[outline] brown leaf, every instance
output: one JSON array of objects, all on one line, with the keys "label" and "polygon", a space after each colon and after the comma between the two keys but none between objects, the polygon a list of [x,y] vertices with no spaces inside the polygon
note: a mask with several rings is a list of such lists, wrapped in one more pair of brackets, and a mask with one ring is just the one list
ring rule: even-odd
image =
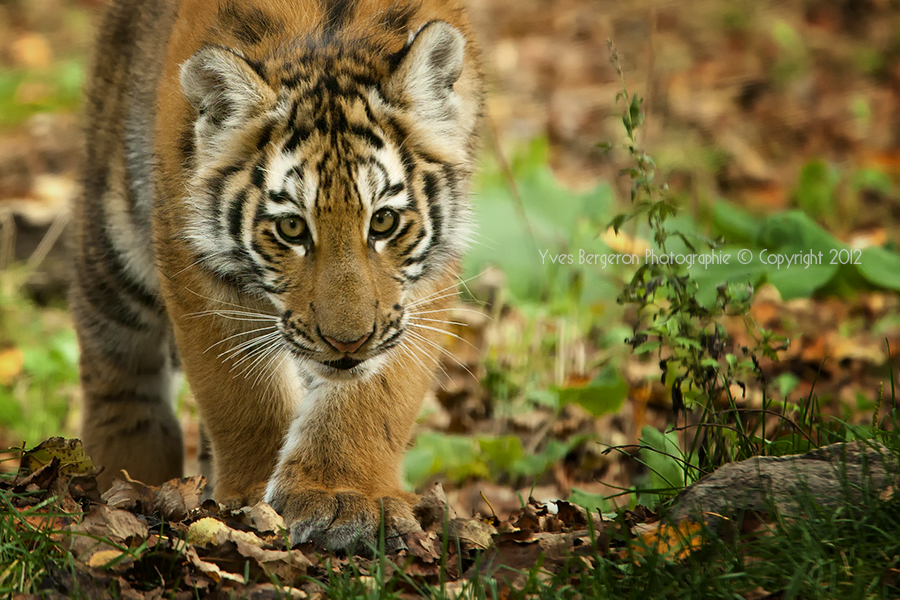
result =
[{"label": "brown leaf", "polygon": [[449,505],[446,495],[441,484],[438,482],[422,495],[413,509],[413,513],[421,526],[423,530],[443,531],[444,523],[448,521],[456,518],[456,513]]},{"label": "brown leaf", "polygon": [[231,512],[231,518],[242,525],[252,528],[258,533],[278,533],[286,529],[285,523],[283,519],[271,506],[261,501],[252,507],[245,507],[236,511]]},{"label": "brown leaf", "polygon": [[133,541],[144,541],[148,535],[148,529],[147,524],[128,512],[100,504],[92,507],[90,512],[84,516],[81,522],[68,528],[72,534],[69,539],[70,550],[80,557],[89,558],[96,550],[109,549],[115,549],[108,544],[93,538],[104,538],[118,544],[127,544]]},{"label": "brown leaf", "polygon": [[253,600],[284,600],[288,598],[292,600],[303,600],[308,597],[306,592],[296,588],[280,585],[277,587],[270,583],[263,583],[247,586],[236,586],[234,597],[249,598]]},{"label": "brown leaf", "polygon": [[541,530],[540,516],[538,514],[538,507],[533,504],[529,503],[521,511],[517,519],[513,522],[511,521],[514,527],[522,530],[537,531]]},{"label": "brown leaf", "polygon": [[241,556],[256,561],[256,565],[264,572],[267,578],[274,576],[283,583],[294,582],[305,576],[312,565],[311,561],[299,550],[276,551],[260,548],[239,539],[235,542],[237,551]]},{"label": "brown leaf", "polygon": [[[558,517],[565,527],[576,529],[582,529],[588,526],[587,510],[580,506],[564,501],[556,502],[558,513]],[[603,519],[598,515],[592,519],[595,523]]]},{"label": "brown leaf", "polygon": [[[49,462],[38,467],[34,470],[27,469],[23,469],[19,472],[31,472],[24,479],[16,481],[13,486],[13,494],[24,494],[25,492],[48,491],[56,481],[59,475],[59,471],[60,461],[58,457],[53,457]],[[31,498],[17,498],[17,501],[21,500],[23,504],[28,505],[32,499],[36,503],[40,498],[35,496]]]},{"label": "brown leaf", "polygon": [[[48,507],[44,507],[35,512],[30,512],[21,515],[21,520],[25,522],[30,527],[38,530],[47,531],[58,532],[66,530],[72,523],[73,517],[58,515],[57,511]],[[62,539],[59,534],[54,533],[50,536],[56,540]],[[22,529],[25,527],[20,522],[16,522],[16,529]]]},{"label": "brown leaf", "polygon": [[108,505],[115,508],[131,511],[139,506],[141,499],[141,494],[134,484],[137,482],[131,482],[116,478],[109,489],[102,494],[102,501]]},{"label": "brown leaf", "polygon": [[[559,571],[574,554],[582,554],[582,559],[591,559],[584,553],[593,553],[593,548],[589,531],[580,531],[566,534],[540,533],[529,535],[523,539],[518,539],[519,532],[506,533],[499,536],[495,544],[485,554],[482,572],[486,573],[495,568],[493,576],[505,582],[512,588],[521,588],[528,573],[541,559],[543,567],[537,576],[544,577]],[[602,551],[609,541],[605,534],[597,537],[598,550]]]},{"label": "brown leaf", "polygon": [[632,510],[625,510],[624,515],[625,520],[629,523],[629,527],[631,527],[635,524],[646,523],[654,523],[659,521],[659,514],[642,505],[638,505]]},{"label": "brown leaf", "polygon": [[451,540],[458,540],[461,549],[468,551],[476,549],[484,549],[490,546],[497,531],[493,526],[478,520],[457,518],[450,521],[449,530],[451,536]]},{"label": "brown leaf", "polygon": [[112,487],[103,494],[102,499],[110,505],[148,515],[158,512],[164,519],[172,521],[181,521],[193,510],[199,508],[201,496],[207,480],[200,475],[167,481],[160,486],[150,486],[131,478],[127,471],[122,470],[114,481]]},{"label": "brown leaf", "polygon": [[152,509],[159,512],[164,519],[175,521],[182,521],[189,512],[199,507],[202,492],[206,485],[205,477],[199,475],[195,476],[171,480],[164,483],[158,488],[150,487],[153,496]]},{"label": "brown leaf", "polygon": [[214,582],[218,582],[222,580],[234,581],[240,583],[244,582],[243,576],[238,576],[221,569],[213,563],[202,560],[192,546],[188,546],[182,551],[182,556],[194,567],[204,574],[210,577]]},{"label": "brown leaf", "polygon": [[84,476],[74,476],[68,482],[68,491],[74,501],[87,501],[93,503],[99,503],[102,501],[95,474],[91,474]]},{"label": "brown leaf", "polygon": [[441,556],[441,541],[439,537],[435,532],[431,531],[426,532],[419,530],[403,536],[404,541],[407,546],[407,550],[408,554],[415,557],[428,564],[439,563]]},{"label": "brown leaf", "polygon": [[194,522],[190,526],[185,539],[188,543],[200,546],[207,546],[220,544],[229,539],[229,533],[231,530],[225,523],[218,519],[207,517]]}]

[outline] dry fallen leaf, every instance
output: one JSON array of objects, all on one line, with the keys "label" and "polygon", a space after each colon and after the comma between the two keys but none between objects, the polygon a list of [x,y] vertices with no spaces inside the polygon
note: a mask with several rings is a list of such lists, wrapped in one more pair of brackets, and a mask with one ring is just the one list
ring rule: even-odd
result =
[{"label": "dry fallen leaf", "polygon": [[413,509],[414,514],[423,530],[442,531],[445,522],[456,518],[456,512],[449,506],[447,498],[442,485],[438,482],[431,486],[420,498],[418,502]]},{"label": "dry fallen leaf", "polygon": [[32,33],[28,33],[20,36],[12,43],[12,52],[15,63],[19,66],[27,68],[36,69],[46,68],[50,63],[52,59],[52,52],[46,38],[40,35]]},{"label": "dry fallen leaf", "polygon": [[497,531],[493,526],[480,520],[472,519],[458,519],[450,520],[449,527],[449,531],[451,536],[451,540],[457,539],[462,549],[467,551],[477,549],[482,550],[490,546]]},{"label": "dry fallen leaf", "polygon": [[164,519],[175,521],[183,520],[189,512],[199,507],[202,493],[206,485],[206,479],[202,476],[198,475],[179,479],[174,479],[164,483],[157,488],[151,487],[154,493],[151,510],[158,511]]},{"label": "dry fallen leaf", "polygon": [[[63,531],[71,525],[73,518],[71,517],[58,515],[55,511],[45,507],[36,513],[25,514],[21,515],[21,519],[29,526],[33,529],[54,532]],[[60,535],[55,533],[50,536],[54,539],[59,539]],[[23,528],[18,521],[16,524],[17,529]]]},{"label": "dry fallen leaf", "polygon": [[[127,554],[115,549],[107,549],[94,552],[86,563],[89,567],[101,569],[113,566],[118,569],[125,569],[133,565],[133,558]],[[114,565],[110,565],[111,562],[116,560],[120,561]]]},{"label": "dry fallen leaf", "polygon": [[262,500],[252,507],[247,507],[231,512],[230,518],[243,525],[251,528],[260,533],[277,533],[286,529],[284,519],[269,505]]},{"label": "dry fallen leaf", "polygon": [[[631,557],[635,560],[645,555],[645,548],[653,548],[661,555],[672,561],[684,560],[692,551],[702,546],[704,538],[701,532],[703,524],[692,521],[684,521],[674,525],[661,522],[634,525],[633,531],[642,543],[633,545],[631,549]],[[620,556],[624,558],[628,555],[629,550],[621,551]]]},{"label": "dry fallen leaf", "polygon": [[185,538],[188,543],[200,546],[210,546],[219,545],[229,541],[240,542],[261,548],[265,548],[265,542],[253,533],[236,530],[229,527],[223,522],[215,518],[205,517],[191,524]]},{"label": "dry fallen leaf", "polygon": [[139,505],[141,498],[141,494],[134,484],[135,483],[116,478],[109,489],[102,494],[102,501],[112,507],[130,511],[135,509]]},{"label": "dry fallen leaf", "polygon": [[51,437],[34,448],[25,452],[21,461],[21,469],[27,472],[33,472],[42,466],[48,464],[55,458],[59,460],[60,465],[59,470],[61,475],[70,476],[89,476],[95,474],[96,470],[90,458],[85,452],[81,440],[75,439],[65,439],[61,437]]},{"label": "dry fallen leaf", "polygon": [[240,583],[244,583],[244,578],[229,572],[221,569],[215,564],[202,560],[192,546],[186,546],[182,551],[182,556],[187,559],[190,564],[201,572],[209,576],[217,583],[223,579]]},{"label": "dry fallen leaf", "polygon": [[9,348],[4,350],[0,351],[0,385],[11,385],[16,378],[21,374],[24,362],[23,354],[19,348]]},{"label": "dry fallen leaf", "polygon": [[104,538],[116,544],[126,545],[130,543],[138,543],[147,539],[148,529],[146,522],[140,520],[130,512],[113,508],[102,504],[91,506],[90,512],[85,515],[81,522],[70,527],[69,549],[84,562],[98,550],[115,549],[107,543],[94,538]]}]

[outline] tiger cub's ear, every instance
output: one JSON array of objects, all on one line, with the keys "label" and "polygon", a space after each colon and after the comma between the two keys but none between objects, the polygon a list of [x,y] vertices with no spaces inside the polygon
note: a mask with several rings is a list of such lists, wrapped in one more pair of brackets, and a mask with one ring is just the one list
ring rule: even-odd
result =
[{"label": "tiger cub's ear", "polygon": [[202,48],[182,64],[180,71],[180,83],[187,100],[197,111],[196,134],[201,138],[205,135],[214,134],[238,124],[276,102],[276,94],[243,57],[234,51],[218,46],[207,46]]},{"label": "tiger cub's ear", "polygon": [[446,22],[437,20],[425,24],[409,43],[390,79],[387,89],[389,96],[410,108],[417,121],[429,127],[438,138],[460,138],[469,135],[460,122],[461,102],[453,87],[461,75],[464,65],[466,41],[462,33]]}]

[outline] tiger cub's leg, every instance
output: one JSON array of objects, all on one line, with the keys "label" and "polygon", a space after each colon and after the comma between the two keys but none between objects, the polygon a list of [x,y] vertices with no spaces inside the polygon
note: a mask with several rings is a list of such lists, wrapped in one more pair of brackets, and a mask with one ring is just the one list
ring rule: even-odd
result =
[{"label": "tiger cub's leg", "polygon": [[169,349],[166,338],[157,332],[144,332],[132,330],[87,302],[80,300],[75,304],[81,347],[80,370],[84,400],[82,430],[86,451],[96,464],[105,468],[98,478],[102,489],[108,487],[121,469],[126,469],[131,477],[148,484],[156,484],[182,475],[183,451],[181,429],[172,409]]},{"label": "tiger cub's leg", "polygon": [[84,214],[77,219],[74,252],[74,278],[69,292],[80,346],[80,373],[83,395],[82,435],[86,450],[96,464],[104,469],[98,478],[101,488],[107,488],[122,468],[132,477],[148,484],[156,484],[182,475],[183,461],[182,433],[172,407],[172,355],[168,319],[157,295],[151,291],[155,280],[144,281],[135,267],[141,257],[152,266],[152,252],[147,248],[143,257],[133,252],[129,256],[125,240],[141,238],[122,221],[117,229],[107,223],[99,201],[110,201],[109,194],[88,194],[75,207]]},{"label": "tiger cub's leg", "polygon": [[[302,384],[290,359],[272,335],[278,317],[266,317],[259,307],[248,305],[242,308],[233,300],[204,304],[202,300],[216,296],[215,287],[204,287],[202,274],[188,283],[176,283],[176,277],[163,276],[162,283],[183,368],[198,406],[201,419],[201,469],[204,475],[212,476],[216,485],[207,487],[206,493],[227,506],[238,507],[259,502],[273,467],[282,438],[287,430],[296,400],[300,397]],[[219,311],[260,315],[247,320],[219,314]],[[184,281],[194,271],[190,267],[181,276]]]},{"label": "tiger cub's leg", "polygon": [[[364,545],[377,543],[382,517],[387,548],[396,547],[400,535],[418,527],[412,511],[418,496],[402,489],[402,463],[422,401],[433,379],[439,346],[444,340],[437,328],[417,330],[392,351],[380,371],[361,380],[338,382],[320,380],[311,385],[297,410],[279,455],[276,470],[268,484],[265,498],[285,519],[289,526],[294,544],[310,542],[324,548],[365,550]],[[427,311],[431,324],[445,318],[446,300],[418,308]]]}]

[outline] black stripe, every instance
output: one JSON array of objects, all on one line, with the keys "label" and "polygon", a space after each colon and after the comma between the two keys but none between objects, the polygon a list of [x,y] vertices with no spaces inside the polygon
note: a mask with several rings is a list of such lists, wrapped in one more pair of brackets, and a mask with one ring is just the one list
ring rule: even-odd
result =
[{"label": "black stripe", "polygon": [[160,314],[161,308],[157,296],[152,293],[140,282],[135,280],[119,259],[119,252],[114,246],[107,232],[105,227],[99,226],[94,238],[100,244],[101,252],[100,257],[105,260],[110,269],[112,278],[129,297],[144,307]]},{"label": "black stripe", "polygon": [[410,254],[414,249],[421,241],[425,237],[426,233],[425,228],[421,227],[418,234],[413,242],[406,248],[400,252],[399,257],[404,257]]},{"label": "black stripe", "polygon": [[422,255],[426,257],[432,248],[440,243],[443,224],[443,216],[441,211],[439,194],[440,193],[438,176],[433,173],[425,173],[423,176],[424,190],[429,207],[428,213],[431,223],[432,237],[426,250]]},{"label": "black stripe", "polygon": [[229,233],[236,243],[241,243],[241,238],[240,234],[243,227],[243,211],[248,195],[247,190],[243,189],[233,198],[230,204],[228,213],[229,227]]},{"label": "black stripe", "polygon": [[460,193],[461,183],[460,175],[449,165],[444,165],[442,172],[444,176],[447,189],[449,215],[448,218],[452,223],[458,223],[462,206],[461,203],[465,202],[466,198]]},{"label": "black stripe", "polygon": [[404,34],[409,27],[410,20],[417,10],[416,6],[412,4],[397,4],[395,3],[386,10],[382,22],[384,28],[399,34]]},{"label": "black stripe", "polygon": [[223,202],[221,200],[225,187],[227,179],[242,169],[241,165],[231,165],[219,171],[212,179],[207,181],[207,186],[209,190],[209,194],[213,200],[212,207],[213,212],[212,219],[216,226],[218,231],[218,225],[221,219],[221,214]]},{"label": "black stripe", "polygon": [[[390,71],[395,71],[400,65],[409,52],[413,40],[404,44],[404,46],[398,51],[387,56],[387,62]],[[383,90],[378,90],[381,91],[384,96]]]},{"label": "black stripe", "polygon": [[410,257],[406,259],[401,263],[401,267],[409,267],[423,262],[427,258],[428,250],[433,246],[430,242],[426,247],[426,251],[419,257]]},{"label": "black stripe", "polygon": [[399,337],[403,334],[403,330],[398,329],[397,331],[388,338],[382,341],[378,348],[385,350],[396,345]]},{"label": "black stripe", "polygon": [[267,240],[276,245],[281,249],[283,253],[287,253],[292,251],[292,247],[284,242],[281,238],[270,231],[266,230],[262,234]]},{"label": "black stripe", "polygon": [[260,133],[260,136],[257,142],[257,149],[261,150],[267,146],[271,140],[272,134],[275,126],[275,122],[268,122],[263,128]]},{"label": "black stripe", "polygon": [[407,181],[410,181],[415,166],[415,162],[411,153],[406,146],[405,142],[408,137],[408,133],[395,117],[389,117],[388,122],[388,127],[394,131],[393,139],[398,141],[398,149],[401,155],[401,161],[404,167]]},{"label": "black stripe", "polygon": [[399,182],[392,185],[386,185],[379,193],[379,198],[390,197],[397,195],[402,192],[405,188],[405,184],[403,182]]},{"label": "black stripe", "polygon": [[[294,88],[300,85],[303,81],[301,72],[295,72],[289,75],[281,77],[281,83],[282,87],[287,88]],[[291,111],[291,114],[295,114],[296,110],[297,101],[295,99],[294,106],[294,110]]]},{"label": "black stripe", "polygon": [[312,132],[308,128],[296,125],[290,137],[283,147],[283,151],[287,153],[294,152],[302,142],[305,142],[310,136]]},{"label": "black stripe", "polygon": [[259,286],[267,292],[276,295],[283,294],[287,286],[283,285],[276,287],[264,283]]},{"label": "black stripe", "polygon": [[[274,257],[269,254],[264,249],[259,243],[255,237],[252,244],[252,246],[255,252],[259,255],[266,261],[270,263],[274,262]],[[274,272],[279,272],[268,265],[267,265],[263,267],[265,271]]]},{"label": "black stripe", "polygon": [[[272,220],[273,215],[268,214],[264,207],[263,203],[258,203],[256,211],[254,215],[254,220],[253,227],[255,232],[259,223],[265,220]],[[252,245],[253,249],[265,260],[270,263],[274,262],[274,257],[264,250],[256,236],[253,237]],[[266,229],[265,228],[262,233],[264,235],[268,232],[271,236],[271,232]],[[270,266],[265,266],[265,270],[270,270]]]},{"label": "black stripe", "polygon": [[189,126],[183,129],[179,135],[179,149],[182,161],[182,165],[184,168],[188,168],[192,166],[195,152],[195,134],[193,128]]},{"label": "black stripe", "polygon": [[258,189],[264,189],[265,187],[266,168],[265,170],[266,161],[264,157],[254,168],[251,175],[251,184]]},{"label": "black stripe", "polygon": [[348,22],[356,5],[357,0],[323,0],[325,4],[326,15],[323,24],[323,31],[327,34],[333,34]]},{"label": "black stripe", "polygon": [[[89,280],[89,284],[81,284],[84,300],[93,308],[92,315],[96,321],[104,321],[100,325],[105,328],[106,323],[111,322],[126,328],[137,331],[144,331],[148,328],[141,318],[140,314],[133,310],[119,297],[118,290],[109,284],[105,278],[105,273],[98,272],[88,263],[83,274],[78,278],[82,281]],[[115,352],[116,357],[122,353]]]},{"label": "black stripe", "polygon": [[368,122],[377,124],[379,121],[376,119],[374,114],[369,103],[365,98],[361,98],[362,100],[362,105],[365,111]]},{"label": "black stripe", "polygon": [[412,221],[408,221],[399,232],[395,237],[396,240],[400,240],[408,234],[413,225]]},{"label": "black stripe", "polygon": [[274,20],[261,10],[253,6],[238,7],[235,2],[227,2],[218,10],[218,19],[221,26],[230,30],[236,39],[247,44],[257,44],[266,37],[282,30],[281,22]]},{"label": "black stripe", "polygon": [[97,394],[99,395],[90,394],[89,397],[92,402],[108,404],[134,403],[143,404],[161,404],[165,402],[162,396],[145,394],[137,394],[133,392],[124,391],[117,394]]},{"label": "black stripe", "polygon": [[269,190],[268,194],[269,200],[278,204],[289,204],[293,202],[293,201],[289,194],[284,191],[276,192]]},{"label": "black stripe", "polygon": [[372,146],[377,149],[382,149],[385,144],[381,137],[379,136],[371,129],[362,125],[349,125],[349,131],[350,133],[365,140]]}]

